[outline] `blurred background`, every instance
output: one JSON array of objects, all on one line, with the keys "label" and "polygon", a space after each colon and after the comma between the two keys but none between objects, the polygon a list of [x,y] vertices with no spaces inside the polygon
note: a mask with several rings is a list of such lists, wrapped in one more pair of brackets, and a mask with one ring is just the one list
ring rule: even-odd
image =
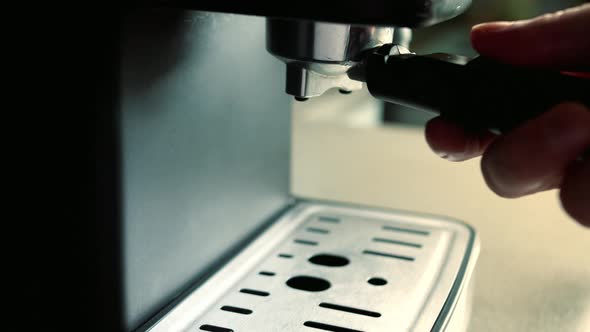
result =
[{"label": "blurred background", "polygon": [[[498,20],[502,21],[526,19],[546,13],[552,12],[583,4],[589,1],[573,0],[472,0],[472,6],[462,15],[449,21],[430,27],[413,31],[413,37],[410,50],[419,54],[435,53],[441,52],[468,56],[472,57],[477,54],[470,45],[470,31],[472,26],[485,22]],[[403,107],[386,103],[383,118],[386,123],[397,122],[415,126],[422,126],[431,116],[425,113],[410,111]]]},{"label": "blurred background", "polygon": [[[590,332],[590,231],[574,222],[562,209],[557,189],[517,199],[504,199],[490,191],[481,175],[480,157],[461,163],[452,163],[438,157],[430,150],[423,136],[423,127],[431,115],[383,103],[371,97],[366,90],[343,95],[333,91],[303,103],[293,102],[291,188],[296,196],[450,216],[462,220],[476,228],[481,238],[481,252],[475,274],[475,286],[469,332],[553,332],[557,331]],[[411,50],[419,54],[442,52],[470,56],[476,55],[470,44],[470,30],[473,25],[488,21],[524,19],[585,3],[581,1],[520,0],[473,0],[473,6],[466,13],[446,23],[414,31]]]}]

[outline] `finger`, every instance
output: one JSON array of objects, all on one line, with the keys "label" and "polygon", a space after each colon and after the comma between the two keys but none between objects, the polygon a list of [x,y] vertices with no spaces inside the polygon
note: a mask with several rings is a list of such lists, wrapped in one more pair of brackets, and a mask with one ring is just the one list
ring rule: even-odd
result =
[{"label": "finger", "polygon": [[426,139],[431,149],[442,158],[452,161],[464,161],[481,155],[490,143],[495,139],[496,135],[489,132],[485,132],[480,134],[469,134],[460,126],[444,119],[440,117],[436,117],[427,123],[425,131]]},{"label": "finger", "polygon": [[472,29],[471,36],[473,47],[482,55],[494,58],[504,62],[516,65],[547,66],[562,69],[572,68],[585,70],[590,67],[590,40],[589,36],[590,28],[590,3],[580,6],[527,20],[512,22],[496,22],[477,25]]},{"label": "finger", "polygon": [[573,218],[585,226],[590,227],[590,159],[586,158],[583,162],[576,163],[566,174],[563,180],[560,195],[562,205],[568,214]]},{"label": "finger", "polygon": [[482,172],[489,187],[500,196],[513,198],[549,189],[556,188],[561,184],[566,168],[590,146],[590,110],[579,104],[565,103],[558,106],[505,135],[499,138],[489,146],[482,159]]}]

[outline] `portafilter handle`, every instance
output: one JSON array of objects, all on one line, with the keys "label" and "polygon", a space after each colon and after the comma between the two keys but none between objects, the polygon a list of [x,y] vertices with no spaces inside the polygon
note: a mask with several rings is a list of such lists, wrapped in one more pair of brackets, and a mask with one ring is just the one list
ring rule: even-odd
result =
[{"label": "portafilter handle", "polygon": [[549,110],[559,103],[568,101],[580,103],[590,107],[590,81],[588,73],[579,73],[580,77],[554,70],[510,65],[481,56],[470,59],[465,57],[443,53],[424,55],[416,55],[397,45],[386,45],[377,49],[368,56],[363,63],[349,72],[349,76],[357,80],[365,81],[372,96],[385,101],[438,114],[475,131],[487,129],[499,133],[504,133]]}]

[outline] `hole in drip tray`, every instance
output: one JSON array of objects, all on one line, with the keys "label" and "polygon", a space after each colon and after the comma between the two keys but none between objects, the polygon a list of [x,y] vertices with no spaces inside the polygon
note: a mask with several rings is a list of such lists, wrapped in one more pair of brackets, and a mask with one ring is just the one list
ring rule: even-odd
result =
[{"label": "hole in drip tray", "polygon": [[320,307],[329,309],[342,311],[344,312],[373,317],[379,317],[382,315],[379,313],[375,312],[356,308],[345,306],[335,304],[327,303],[323,302],[325,303],[320,303]]},{"label": "hole in drip tray", "polygon": [[234,330],[217,326],[206,324],[200,326],[200,330],[214,332],[234,332]]},{"label": "hole in drip tray", "polygon": [[259,296],[268,296],[271,294],[267,292],[250,289],[241,289],[240,292],[242,293]]},{"label": "hole in drip tray", "polygon": [[313,246],[317,246],[319,242],[306,240],[299,239],[295,239],[294,242],[300,244],[308,245]]},{"label": "hole in drip tray", "polygon": [[387,282],[386,280],[382,278],[375,277],[368,280],[368,282],[369,284],[377,286],[381,286],[387,284]]},{"label": "hole in drip tray", "polygon": [[339,218],[323,216],[321,216],[317,219],[321,222],[335,223],[339,223],[340,221],[340,219]]},{"label": "hole in drip tray", "polygon": [[314,264],[319,265],[334,267],[339,267],[344,266],[349,264],[349,260],[345,257],[341,256],[325,254],[319,254],[310,258],[309,261],[310,262]]},{"label": "hole in drip tray", "polygon": [[220,310],[236,313],[246,315],[248,315],[252,313],[252,310],[231,306],[224,306],[220,308],[222,309]]},{"label": "hole in drip tray", "polygon": [[304,323],[304,326],[322,330],[330,331],[335,332],[363,332],[363,331],[346,328],[327,324],[318,322],[308,321]]},{"label": "hole in drip tray", "polygon": [[322,234],[328,234],[331,232],[328,230],[319,228],[309,227],[306,230],[309,232],[313,233]]},{"label": "hole in drip tray", "polygon": [[328,289],[331,285],[329,281],[319,278],[307,276],[297,276],[289,279],[286,283],[289,287],[296,289],[301,290],[312,292],[319,292]]}]

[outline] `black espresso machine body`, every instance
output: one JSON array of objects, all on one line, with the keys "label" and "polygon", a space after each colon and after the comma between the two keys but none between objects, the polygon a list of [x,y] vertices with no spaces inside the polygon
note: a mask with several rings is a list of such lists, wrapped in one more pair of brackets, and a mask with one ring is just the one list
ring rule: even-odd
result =
[{"label": "black espresso machine body", "polygon": [[193,285],[239,249],[242,243],[289,203],[288,191],[290,152],[290,97],[281,93],[271,93],[285,80],[281,65],[264,48],[264,22],[257,18],[216,13],[149,10],[136,15],[131,15],[125,25],[122,42],[122,93],[120,119],[122,217],[121,248],[126,330],[133,330],[189,287]]},{"label": "black espresso machine body", "polygon": [[[173,308],[224,266],[255,238],[299,201],[289,194],[291,96],[284,93],[285,76],[284,63],[266,50],[265,16],[352,23],[356,22],[411,27],[431,25],[458,15],[470,1],[368,1],[361,3],[341,3],[337,10],[308,10],[311,2],[266,5],[254,1],[247,6],[238,1],[216,2],[161,2],[122,11],[119,28],[109,35],[118,43],[103,43],[99,53],[109,65],[94,68],[100,88],[92,101],[94,145],[89,159],[94,165],[90,176],[85,178],[92,189],[86,193],[86,210],[77,221],[73,232],[56,237],[69,245],[62,265],[56,264],[55,286],[50,292],[52,296],[65,298],[72,306],[73,317],[52,315],[59,330],[93,331],[144,331],[155,325]],[[457,292],[457,282],[441,304],[453,302]],[[456,268],[463,274],[470,269],[464,261]],[[476,248],[471,237],[464,248]],[[60,312],[57,307],[47,312]]]}]

